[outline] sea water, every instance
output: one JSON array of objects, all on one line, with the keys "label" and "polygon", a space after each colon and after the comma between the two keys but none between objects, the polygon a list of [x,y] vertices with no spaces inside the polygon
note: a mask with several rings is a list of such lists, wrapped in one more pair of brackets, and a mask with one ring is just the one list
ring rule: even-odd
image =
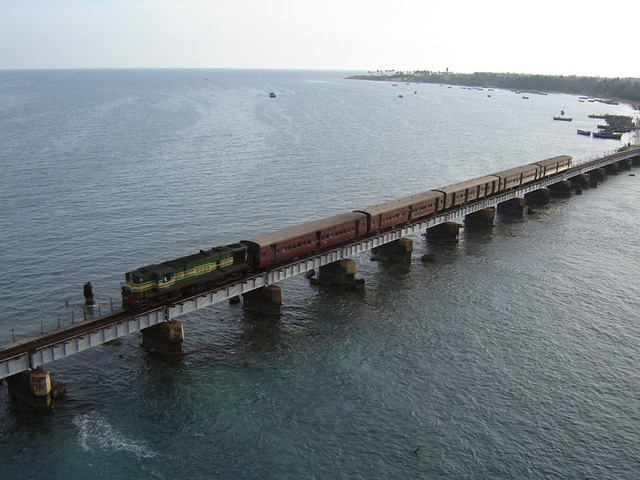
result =
[{"label": "sea water", "polygon": [[[137,335],[47,365],[54,381],[68,385],[68,398],[53,414],[36,415],[17,408],[0,387],[0,478],[222,478],[269,478],[624,479],[640,476],[640,377],[637,366],[640,338],[637,240],[640,234],[639,178],[624,171],[578,196],[559,198],[523,217],[498,216],[491,231],[462,230],[458,245],[429,245],[417,235],[411,264],[379,264],[366,253],[356,257],[358,276],[366,281],[364,292],[344,292],[313,287],[301,276],[281,283],[284,305],[280,318],[265,318],[225,303],[184,316],[186,356],[174,362],[143,352]],[[538,95],[431,85],[346,80],[352,72],[217,70],[0,71],[0,339],[3,344],[69,323],[72,312],[81,316],[82,284],[91,280],[101,305],[117,305],[124,272],[258,234],[562,154],[584,162],[636,139],[602,140],[576,135],[576,128],[592,129],[603,120],[587,118],[590,113],[638,115],[626,105],[607,105],[560,94]],[[572,122],[552,121],[563,109]],[[428,252],[435,262],[419,261]]]}]

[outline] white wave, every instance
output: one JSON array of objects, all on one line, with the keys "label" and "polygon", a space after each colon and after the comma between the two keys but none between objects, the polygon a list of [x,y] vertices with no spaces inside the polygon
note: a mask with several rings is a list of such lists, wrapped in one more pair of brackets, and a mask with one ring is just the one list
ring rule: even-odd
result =
[{"label": "white wave", "polygon": [[103,451],[123,451],[138,458],[152,458],[157,456],[157,452],[153,451],[144,441],[136,441],[125,436],[116,431],[102,416],[93,412],[77,415],[73,420],[74,425],[78,428],[78,436],[80,445],[83,450],[88,451],[100,450]]}]

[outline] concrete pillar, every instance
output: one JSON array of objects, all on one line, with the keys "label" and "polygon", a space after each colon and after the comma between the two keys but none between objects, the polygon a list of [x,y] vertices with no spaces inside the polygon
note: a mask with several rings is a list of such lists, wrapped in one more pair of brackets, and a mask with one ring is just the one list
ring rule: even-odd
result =
[{"label": "concrete pillar", "polygon": [[83,289],[83,293],[85,300],[85,304],[88,305],[93,305],[95,302],[95,298],[92,285],[91,282],[88,282],[84,284]]},{"label": "concrete pillar", "polygon": [[590,185],[589,183],[590,188],[597,188],[597,182],[600,181],[604,180],[606,173],[604,168],[599,168],[597,169],[592,170],[589,172],[590,180]]},{"label": "concrete pillar", "polygon": [[589,174],[581,174],[576,176],[569,179],[571,183],[573,188],[578,189],[588,188],[590,183],[590,178]]},{"label": "concrete pillar", "polygon": [[606,175],[606,172],[604,168],[596,168],[598,169],[594,169],[589,172],[590,178],[593,180],[600,181],[604,179]]},{"label": "concrete pillar", "polygon": [[619,167],[618,163],[614,163],[616,162],[606,165],[605,170],[607,174],[611,175],[615,175],[618,173]]},{"label": "concrete pillar", "polygon": [[445,243],[457,243],[460,226],[457,222],[444,222],[444,223],[428,229],[425,235],[428,242]]},{"label": "concrete pillar", "polygon": [[542,188],[525,194],[525,201],[528,205],[532,205],[536,206],[548,204],[550,195],[550,192],[548,188]]},{"label": "concrete pillar", "polygon": [[497,207],[498,212],[505,215],[522,215],[524,210],[525,203],[525,199],[518,197],[499,203]]},{"label": "concrete pillar", "polygon": [[632,161],[631,159],[624,159],[626,160],[621,160],[617,162],[620,171],[629,170],[631,169]]},{"label": "concrete pillar", "polygon": [[413,240],[408,238],[401,238],[401,239],[385,244],[372,250],[372,260],[377,261],[386,261],[390,260],[394,261],[409,262],[411,261],[411,254],[413,251]]},{"label": "concrete pillar", "polygon": [[549,188],[551,194],[561,196],[567,196],[571,194],[571,182],[567,180],[566,181],[562,181],[552,185]]},{"label": "concrete pillar", "polygon": [[268,315],[279,315],[281,311],[282,299],[281,288],[276,285],[270,285],[253,290],[242,295],[244,308],[247,310],[259,312]]},{"label": "concrete pillar", "polygon": [[52,410],[54,405],[54,398],[52,385],[49,372],[41,368],[37,368],[34,370],[20,373],[7,378],[8,393],[12,399],[21,404],[35,410]]},{"label": "concrete pillar", "polygon": [[326,286],[334,286],[351,289],[360,289],[364,288],[364,279],[355,279],[356,269],[356,262],[351,259],[343,259],[321,267],[320,267],[318,277],[310,278],[310,282],[315,285]]},{"label": "concrete pillar", "polygon": [[494,206],[489,208],[486,208],[470,214],[466,215],[464,220],[465,226],[470,227],[494,227],[494,222],[496,210]]},{"label": "concrete pillar", "polygon": [[142,330],[142,347],[148,349],[153,350],[164,355],[174,355],[182,353],[182,343],[184,340],[184,331],[182,322],[174,320],[170,320]]}]

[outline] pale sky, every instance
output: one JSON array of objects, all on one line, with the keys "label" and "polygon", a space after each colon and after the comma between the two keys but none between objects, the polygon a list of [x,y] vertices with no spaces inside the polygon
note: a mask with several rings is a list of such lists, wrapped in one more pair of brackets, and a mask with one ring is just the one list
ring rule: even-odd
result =
[{"label": "pale sky", "polygon": [[502,0],[308,0],[0,0],[0,69],[65,68],[242,68],[368,70],[384,69],[409,70],[445,70],[466,73],[479,71],[619,77],[640,77],[637,48],[638,0],[597,1],[591,0],[538,0],[530,2]]}]

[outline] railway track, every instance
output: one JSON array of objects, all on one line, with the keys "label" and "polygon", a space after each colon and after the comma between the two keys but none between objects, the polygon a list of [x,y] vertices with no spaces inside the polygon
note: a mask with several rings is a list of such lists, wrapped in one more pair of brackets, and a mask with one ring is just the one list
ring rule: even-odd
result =
[{"label": "railway track", "polygon": [[[154,312],[161,311],[168,307],[217,291],[234,282],[229,281],[228,284],[220,285],[208,292],[202,292],[168,305],[161,305],[139,311],[129,311],[120,309],[102,317],[86,320],[17,342],[12,343],[0,348],[0,362],[4,362],[45,348],[61,344],[83,336],[95,331],[133,319]],[[564,177],[594,168],[604,161],[611,163],[624,159],[633,158],[640,151],[640,147],[635,146],[611,155],[574,165],[563,173]],[[277,270],[288,265],[282,264],[257,274],[253,272],[241,281],[246,282],[256,277],[263,276],[271,270]],[[500,192],[490,197],[498,197],[505,192]],[[415,223],[423,222],[422,218]],[[341,245],[339,249],[345,246]]]},{"label": "railway track", "polygon": [[130,318],[140,315],[140,312],[133,313],[121,310],[105,316],[94,319],[90,319],[54,330],[22,341],[13,343],[0,348],[0,361],[5,361],[25,354],[31,351],[62,343],[73,339],[103,327],[119,323]]}]

